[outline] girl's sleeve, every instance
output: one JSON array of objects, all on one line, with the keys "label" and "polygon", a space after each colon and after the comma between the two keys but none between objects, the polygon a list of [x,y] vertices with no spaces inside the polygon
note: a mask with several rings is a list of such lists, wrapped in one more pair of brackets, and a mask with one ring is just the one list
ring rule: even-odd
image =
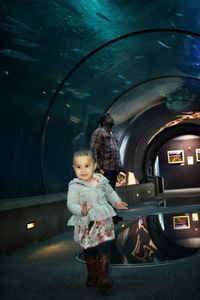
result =
[{"label": "girl's sleeve", "polygon": [[115,205],[116,202],[120,202],[122,201],[118,195],[113,189],[109,183],[106,183],[105,186],[105,191],[107,199],[114,207]]},{"label": "girl's sleeve", "polygon": [[67,196],[67,206],[70,212],[75,215],[80,216],[82,216],[81,212],[82,208],[82,207],[79,202],[79,195],[78,191],[74,186],[70,185],[69,186]]}]

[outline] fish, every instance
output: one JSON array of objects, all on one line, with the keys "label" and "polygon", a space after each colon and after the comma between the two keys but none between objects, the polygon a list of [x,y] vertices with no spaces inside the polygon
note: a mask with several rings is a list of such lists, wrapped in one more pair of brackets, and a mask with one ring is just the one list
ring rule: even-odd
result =
[{"label": "fish", "polygon": [[194,44],[192,46],[195,50],[199,51],[197,46]]},{"label": "fish", "polygon": [[[59,89],[58,94],[63,95],[65,94],[65,92],[61,90],[60,91]],[[52,92],[55,93],[58,91],[55,89],[51,89]]]},{"label": "fish", "polygon": [[14,34],[21,37],[26,38],[30,36],[30,34],[27,34],[29,33],[19,31],[15,26],[10,24],[4,23],[0,23],[0,28],[4,31]]},{"label": "fish", "polygon": [[65,94],[65,92],[60,90],[58,93],[58,94],[63,95]]},{"label": "fish", "polygon": [[157,40],[158,43],[165,48],[170,49],[172,47],[165,45],[167,44],[162,43],[161,41]]},{"label": "fish", "polygon": [[25,54],[22,52],[11,49],[2,49],[1,48],[0,53],[9,57],[25,61],[30,62],[37,62],[38,60],[39,59],[33,58],[31,57],[26,54]]},{"label": "fish", "polygon": [[105,20],[109,22],[111,22],[111,20],[101,13],[100,12],[96,12],[96,15]]},{"label": "fish", "polygon": [[135,60],[140,59],[146,57],[143,55],[139,55],[141,56],[135,56],[134,58]]},{"label": "fish", "polygon": [[120,74],[119,74],[116,76],[120,79],[121,79],[125,80],[126,78],[124,75]]},{"label": "fish", "polygon": [[133,83],[132,81],[128,80],[127,81],[126,79],[125,84],[129,85]]},{"label": "fish", "polygon": [[171,25],[175,28],[176,28],[176,26],[174,22],[172,21],[170,21]]},{"label": "fish", "polygon": [[28,40],[16,38],[14,39],[12,39],[12,41],[21,46],[27,47],[29,48],[33,48],[40,47],[40,45],[36,43],[28,41]]},{"label": "fish", "polygon": [[188,37],[190,39],[194,39],[194,37],[190,35],[186,35],[186,37]]},{"label": "fish", "polygon": [[181,13],[175,13],[176,16],[182,17],[185,16]]},{"label": "fish", "polygon": [[20,30],[22,30],[26,32],[35,33],[37,33],[37,30],[32,28],[24,23],[12,17],[8,16],[6,16],[6,20],[11,24],[12,24],[17,28]]},{"label": "fish", "polygon": [[86,55],[87,53],[87,51],[77,48],[73,48],[72,51],[72,52],[82,55]]}]

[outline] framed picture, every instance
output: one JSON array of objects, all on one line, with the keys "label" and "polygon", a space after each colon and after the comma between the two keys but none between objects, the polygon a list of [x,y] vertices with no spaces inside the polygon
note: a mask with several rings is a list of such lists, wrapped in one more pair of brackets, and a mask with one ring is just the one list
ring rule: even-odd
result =
[{"label": "framed picture", "polygon": [[196,149],[196,161],[199,162],[200,162],[200,149]]},{"label": "framed picture", "polygon": [[190,227],[190,220],[188,215],[183,215],[179,216],[173,216],[173,226],[174,230],[189,229]]},{"label": "framed picture", "polygon": [[184,150],[169,150],[171,151],[167,151],[168,161],[169,164],[179,164],[184,162]]}]

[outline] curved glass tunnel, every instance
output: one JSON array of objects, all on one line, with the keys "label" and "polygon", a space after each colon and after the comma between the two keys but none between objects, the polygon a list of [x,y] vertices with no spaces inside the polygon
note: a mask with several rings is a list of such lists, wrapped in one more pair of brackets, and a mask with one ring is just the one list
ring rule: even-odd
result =
[{"label": "curved glass tunnel", "polygon": [[[199,1],[153,1],[126,1],[18,1],[2,0],[0,6],[0,33],[1,43],[0,50],[1,82],[0,119],[1,145],[0,202],[4,205],[6,199],[9,207],[20,208],[31,207],[34,201],[40,205],[37,216],[42,212],[42,204],[47,204],[50,198],[64,193],[62,200],[65,201],[68,182],[74,177],[71,160],[73,151],[89,146],[92,131],[99,125],[99,118],[106,110],[111,113],[116,123],[115,130],[119,140],[123,166],[129,172],[134,174],[135,182],[139,186],[159,177],[164,177],[164,188],[171,189],[200,188],[198,177],[200,169],[200,94],[199,51],[200,47],[199,20]],[[62,228],[57,225],[60,211],[48,207],[45,222],[42,218],[41,233],[49,222],[49,215],[54,219],[56,230]],[[171,150],[184,150],[184,160],[174,165],[169,163],[167,153]],[[153,214],[145,222],[156,222],[158,226],[162,226]],[[188,253],[197,251],[181,245],[175,245]],[[138,221],[123,233],[123,238],[127,231],[137,228]],[[159,163],[163,160],[163,165],[158,168],[156,162],[159,156]],[[23,205],[17,207],[18,201],[23,197]],[[28,211],[26,222],[34,215]],[[19,224],[24,217],[18,213]],[[163,257],[170,254],[162,252]],[[159,192],[163,192],[162,186]]]},{"label": "curved glass tunnel", "polygon": [[[66,185],[74,175],[71,165],[71,157],[74,150],[88,145],[92,131],[97,125],[101,114],[109,110],[116,121],[116,131],[119,137],[124,166],[135,174],[139,182],[149,175],[154,163],[145,161],[146,151],[152,141],[157,143],[160,138],[159,132],[181,123],[199,126],[199,40],[198,1],[186,4],[181,1],[162,1],[162,7],[159,2],[145,3],[141,6],[132,1],[121,1],[101,3],[93,2],[85,4],[81,1],[68,4],[52,1],[45,3],[31,2],[31,4],[6,1],[2,1],[0,33],[2,42],[0,51],[1,61],[1,135],[4,142],[1,148],[2,167],[0,199],[62,192],[66,190]],[[195,134],[199,135],[199,128]]]}]

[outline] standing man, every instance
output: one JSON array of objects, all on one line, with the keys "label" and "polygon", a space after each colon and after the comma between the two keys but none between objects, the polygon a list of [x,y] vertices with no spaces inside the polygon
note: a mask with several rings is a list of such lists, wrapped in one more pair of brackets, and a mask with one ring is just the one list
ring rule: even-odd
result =
[{"label": "standing man", "polygon": [[[93,151],[95,159],[97,163],[97,168],[98,172],[104,175],[109,181],[113,189],[115,189],[116,182],[118,173],[121,168],[119,145],[116,137],[111,128],[114,126],[114,121],[112,117],[109,113],[105,113],[100,119],[100,127],[94,130],[91,140],[91,150]],[[122,220],[123,218],[117,215],[113,219],[115,224]]]}]

